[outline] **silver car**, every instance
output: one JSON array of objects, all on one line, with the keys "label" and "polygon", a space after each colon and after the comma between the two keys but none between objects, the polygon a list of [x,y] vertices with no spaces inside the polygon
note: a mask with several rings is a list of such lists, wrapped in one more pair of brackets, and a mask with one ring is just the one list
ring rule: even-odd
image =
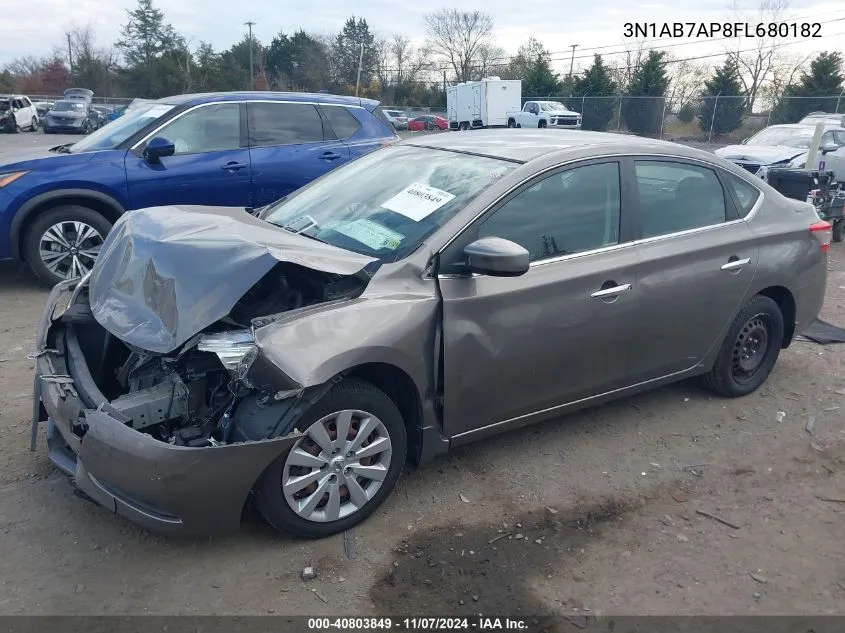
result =
[{"label": "silver car", "polygon": [[90,276],[54,287],[37,333],[36,421],[47,420],[49,456],[82,492],[106,508],[153,530],[210,534],[237,528],[245,504],[252,500],[271,525],[297,537],[322,537],[348,529],[369,516],[390,494],[408,457],[419,463],[469,441],[698,375],[712,390],[726,397],[742,397],[756,390],[772,371],[780,351],[816,317],[823,303],[830,232],[808,203],[789,200],[743,169],[707,153],[682,146],[612,134],[491,130],[407,140],[354,160],[252,216],[241,209],[161,207],[127,213],[113,226]]}]

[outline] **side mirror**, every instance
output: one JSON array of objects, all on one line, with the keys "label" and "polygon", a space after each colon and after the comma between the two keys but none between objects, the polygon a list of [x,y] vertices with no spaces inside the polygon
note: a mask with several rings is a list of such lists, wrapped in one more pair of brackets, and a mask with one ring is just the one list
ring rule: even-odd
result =
[{"label": "side mirror", "polygon": [[175,153],[175,145],[170,141],[162,137],[154,137],[148,142],[143,154],[145,160],[149,163],[154,164],[159,163],[162,157],[171,156]]},{"label": "side mirror", "polygon": [[742,138],[741,144],[747,144],[748,140],[749,140],[748,138],[744,138],[743,140]]},{"label": "side mirror", "polygon": [[823,155],[832,152],[834,152],[839,149],[839,145],[832,141],[824,144],[822,148],[821,147],[821,152]]},{"label": "side mirror", "polygon": [[511,277],[519,276],[529,271],[529,253],[525,248],[511,241],[495,237],[486,237],[472,242],[464,248],[466,263],[471,272],[490,276]]}]

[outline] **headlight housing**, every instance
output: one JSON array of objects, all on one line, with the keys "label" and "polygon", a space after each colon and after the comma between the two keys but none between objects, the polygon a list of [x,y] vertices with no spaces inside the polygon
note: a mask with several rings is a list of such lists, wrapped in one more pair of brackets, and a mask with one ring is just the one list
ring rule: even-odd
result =
[{"label": "headlight housing", "polygon": [[16,181],[16,180],[30,172],[27,171],[21,171],[17,172],[0,173],[0,188],[2,188]]},{"label": "headlight housing", "polygon": [[232,331],[203,335],[197,345],[197,350],[215,353],[225,368],[231,372],[234,378],[243,380],[258,354],[258,349],[254,341],[252,330],[235,330]]}]

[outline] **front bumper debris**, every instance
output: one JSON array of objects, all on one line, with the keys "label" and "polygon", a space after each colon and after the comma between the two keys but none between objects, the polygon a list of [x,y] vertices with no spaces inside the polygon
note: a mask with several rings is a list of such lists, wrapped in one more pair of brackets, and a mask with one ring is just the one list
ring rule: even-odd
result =
[{"label": "front bumper debris", "polygon": [[73,337],[65,336],[60,319],[66,308],[75,281],[61,282],[53,289],[38,328],[32,438],[34,446],[40,421],[45,422],[49,458],[56,467],[69,476],[74,487],[104,508],[155,532],[201,535],[224,533],[237,530],[252,487],[266,467],[296,441],[297,434],[267,440],[196,448],[167,444],[128,426],[121,413],[109,405],[94,382]]}]

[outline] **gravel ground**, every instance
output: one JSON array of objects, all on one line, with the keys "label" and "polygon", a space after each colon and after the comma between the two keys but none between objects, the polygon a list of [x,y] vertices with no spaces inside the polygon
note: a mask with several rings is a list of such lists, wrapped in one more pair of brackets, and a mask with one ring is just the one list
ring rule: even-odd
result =
[{"label": "gravel ground", "polygon": [[[0,430],[5,441],[0,449],[0,608],[1,614],[423,614],[446,613],[734,614],[845,614],[842,525],[845,518],[845,355],[842,347],[797,342],[783,353],[769,381],[758,393],[735,401],[715,397],[691,383],[682,383],[470,445],[420,469],[408,468],[394,494],[377,514],[357,529],[357,557],[348,560],[341,536],[314,542],[292,541],[276,535],[251,513],[239,533],[228,538],[191,540],[154,536],[73,495],[68,483],[49,464],[41,436],[37,452],[28,452],[33,362],[26,359],[46,294],[21,266],[0,265]],[[831,247],[828,291],[822,318],[845,325],[845,243]],[[0,158],[10,137],[17,142],[45,139],[41,134],[0,137]],[[315,565],[320,575],[308,583],[299,578],[304,566]],[[812,436],[804,429],[810,415],[815,422]]]}]

